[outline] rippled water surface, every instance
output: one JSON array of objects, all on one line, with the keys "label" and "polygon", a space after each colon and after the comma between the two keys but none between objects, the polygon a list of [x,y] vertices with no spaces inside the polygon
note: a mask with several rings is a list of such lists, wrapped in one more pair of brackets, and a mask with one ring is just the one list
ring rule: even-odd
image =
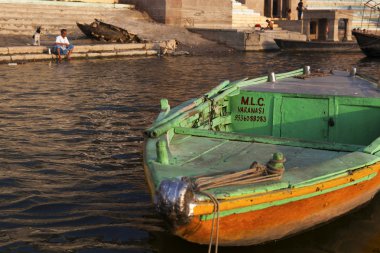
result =
[{"label": "rippled water surface", "polygon": [[[219,56],[145,58],[75,61],[59,64],[44,62],[14,66],[0,65],[0,163],[0,252],[208,252],[206,247],[191,244],[170,235],[159,218],[155,215],[145,183],[142,165],[143,130],[153,121],[159,110],[159,98],[166,97],[174,105],[203,93],[224,79],[233,80],[265,74],[270,70],[278,72],[292,70],[308,63],[313,68],[334,69],[347,69],[354,65],[367,74],[380,73],[380,62],[364,58],[362,54],[337,55],[329,54],[248,53]],[[219,252],[363,252],[380,253],[380,199],[378,195],[374,200],[363,208],[324,226],[291,238],[261,246],[237,248],[222,248]]]}]

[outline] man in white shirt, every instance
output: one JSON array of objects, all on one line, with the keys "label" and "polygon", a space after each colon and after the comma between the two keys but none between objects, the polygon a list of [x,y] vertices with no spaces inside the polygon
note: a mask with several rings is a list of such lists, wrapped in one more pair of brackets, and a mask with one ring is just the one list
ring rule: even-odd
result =
[{"label": "man in white shirt", "polygon": [[61,35],[56,37],[56,41],[54,46],[53,49],[53,53],[58,55],[59,60],[61,60],[61,55],[67,55],[67,59],[70,59],[70,56],[74,48],[75,47],[71,44],[70,43],[67,37],[67,31],[66,29],[62,29],[61,31]]}]

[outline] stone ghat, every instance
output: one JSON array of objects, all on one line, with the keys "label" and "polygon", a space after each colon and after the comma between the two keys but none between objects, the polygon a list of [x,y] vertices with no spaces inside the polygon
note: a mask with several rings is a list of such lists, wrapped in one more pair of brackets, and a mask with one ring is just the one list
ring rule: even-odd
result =
[{"label": "stone ghat", "polygon": [[[71,56],[73,58],[96,58],[111,57],[134,56],[150,56],[162,54],[162,53],[172,49],[167,46],[174,43],[170,40],[168,41],[153,43],[120,44],[114,44],[80,45],[75,46],[74,51]],[[53,60],[57,59],[57,56],[49,53],[51,47],[41,46],[17,46],[13,47],[0,47],[0,63],[8,63],[17,62],[34,61]]]}]

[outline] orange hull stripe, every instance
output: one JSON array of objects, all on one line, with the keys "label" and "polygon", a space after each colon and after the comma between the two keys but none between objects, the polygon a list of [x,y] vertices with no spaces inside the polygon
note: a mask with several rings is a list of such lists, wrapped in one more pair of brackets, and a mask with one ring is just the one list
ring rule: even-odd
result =
[{"label": "orange hull stripe", "polygon": [[[335,179],[313,185],[300,188],[289,189],[285,189],[274,192],[263,194],[257,195],[253,195],[241,198],[228,199],[221,201],[219,205],[220,211],[235,209],[249,206],[254,205],[297,197],[304,195],[310,194],[315,192],[332,188],[349,183],[370,175],[370,174],[377,173],[380,169],[380,163],[376,163],[376,164],[354,171],[352,175],[345,176]],[[205,203],[200,203],[195,205],[193,211],[193,216],[203,215],[212,213],[214,209],[214,205],[209,202]]]}]

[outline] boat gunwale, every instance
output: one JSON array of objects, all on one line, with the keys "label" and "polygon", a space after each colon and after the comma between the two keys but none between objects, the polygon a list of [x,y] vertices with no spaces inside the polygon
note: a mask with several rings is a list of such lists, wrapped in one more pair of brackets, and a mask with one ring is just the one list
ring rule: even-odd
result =
[{"label": "boat gunwale", "polygon": [[[340,175],[328,180],[322,180],[313,184],[297,187],[296,185],[286,188],[271,191],[264,193],[254,194],[237,197],[231,197],[219,200],[219,209],[221,217],[228,215],[222,212],[228,212],[240,209],[260,205],[269,205],[268,207],[272,206],[275,201],[286,201],[287,199],[291,202],[306,198],[310,195],[320,195],[328,193],[332,191],[344,188],[360,182],[370,180],[377,175],[380,168],[380,162],[371,165],[362,167],[354,170],[343,172]],[[209,200],[202,200],[192,204],[192,216],[202,216],[203,220],[211,219],[214,212],[214,204]]]}]

